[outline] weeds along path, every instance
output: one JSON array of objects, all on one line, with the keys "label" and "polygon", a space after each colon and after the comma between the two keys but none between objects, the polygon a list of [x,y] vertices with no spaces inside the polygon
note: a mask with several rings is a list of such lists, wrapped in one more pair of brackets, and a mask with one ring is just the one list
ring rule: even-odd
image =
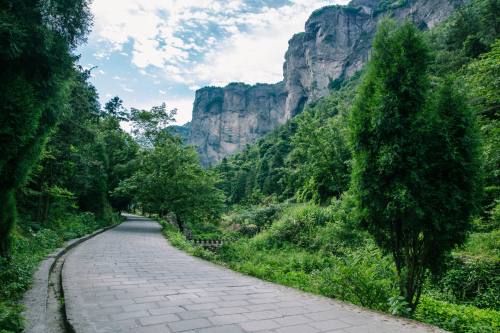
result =
[{"label": "weeds along path", "polygon": [[192,333],[291,332],[302,333],[319,332],[352,333],[441,332],[437,329],[368,311],[323,297],[315,296],[243,275],[190,256],[174,248],[165,240],[157,223],[144,218],[129,216],[126,222],[87,241],[72,250],[66,257],[62,274],[67,319],[76,333],[99,332],[187,332]]}]

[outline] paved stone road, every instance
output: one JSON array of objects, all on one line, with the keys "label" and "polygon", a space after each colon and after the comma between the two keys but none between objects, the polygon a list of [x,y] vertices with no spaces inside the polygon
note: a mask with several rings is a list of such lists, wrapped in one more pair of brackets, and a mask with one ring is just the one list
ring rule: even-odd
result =
[{"label": "paved stone road", "polygon": [[67,315],[77,333],[98,332],[138,332],[237,333],[245,332],[278,333],[313,333],[317,332],[354,333],[439,332],[438,330],[367,311],[325,298],[311,295],[241,275],[204,261],[191,257],[169,245],[162,236],[158,224],[143,218],[129,217],[129,221],[82,244],[68,254],[63,270],[63,282]]}]

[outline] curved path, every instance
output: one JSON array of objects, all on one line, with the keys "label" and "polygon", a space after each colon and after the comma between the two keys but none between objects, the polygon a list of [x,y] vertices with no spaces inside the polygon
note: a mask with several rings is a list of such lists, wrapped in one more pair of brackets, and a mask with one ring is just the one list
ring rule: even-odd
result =
[{"label": "curved path", "polygon": [[128,221],[85,242],[70,252],[65,261],[63,271],[63,283],[67,316],[77,333],[98,332],[137,332],[239,333],[243,332],[306,333],[324,332],[353,333],[439,332],[435,329],[364,310],[329,299],[312,295],[245,276],[190,256],[174,248],[162,237],[158,223],[142,218],[129,216]]}]

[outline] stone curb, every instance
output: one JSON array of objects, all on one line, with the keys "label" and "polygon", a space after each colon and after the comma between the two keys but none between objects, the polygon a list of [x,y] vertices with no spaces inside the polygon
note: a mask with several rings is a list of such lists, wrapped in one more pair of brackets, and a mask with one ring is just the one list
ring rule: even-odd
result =
[{"label": "stone curb", "polygon": [[28,333],[49,333],[47,322],[47,302],[50,276],[58,259],[75,247],[83,242],[117,226],[122,223],[100,229],[88,235],[67,241],[62,248],[57,249],[46,257],[40,264],[37,270],[33,276],[33,280],[31,288],[24,295],[22,303],[25,308],[22,314],[26,322],[25,327],[23,332]]}]

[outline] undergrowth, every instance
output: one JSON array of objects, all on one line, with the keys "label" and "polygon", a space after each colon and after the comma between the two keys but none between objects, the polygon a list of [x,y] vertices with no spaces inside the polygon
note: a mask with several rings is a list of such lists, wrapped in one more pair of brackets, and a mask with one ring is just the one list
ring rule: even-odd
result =
[{"label": "undergrowth", "polygon": [[65,240],[81,237],[103,227],[117,223],[120,218],[116,215],[110,216],[108,220],[96,220],[91,213],[69,213],[52,220],[49,226],[43,227],[38,226],[22,227],[17,227],[12,235],[11,248],[11,257],[7,259],[0,258],[0,333],[22,332],[24,324],[22,316],[23,307],[19,304],[22,298],[31,285],[33,275],[41,261],[50,253],[63,244]]}]

